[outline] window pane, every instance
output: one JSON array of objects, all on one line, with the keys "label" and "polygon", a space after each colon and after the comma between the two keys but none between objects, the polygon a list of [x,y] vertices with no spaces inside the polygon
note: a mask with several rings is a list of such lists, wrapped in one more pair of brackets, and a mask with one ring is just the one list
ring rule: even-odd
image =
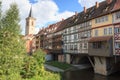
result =
[{"label": "window pane", "polygon": [[104,35],[107,35],[107,28],[104,28]]},{"label": "window pane", "polygon": [[116,19],[120,19],[120,12],[117,12],[116,15]]},{"label": "window pane", "polygon": [[98,36],[98,30],[95,30],[95,36]]},{"label": "window pane", "polygon": [[112,28],[109,28],[109,34],[112,34]]}]

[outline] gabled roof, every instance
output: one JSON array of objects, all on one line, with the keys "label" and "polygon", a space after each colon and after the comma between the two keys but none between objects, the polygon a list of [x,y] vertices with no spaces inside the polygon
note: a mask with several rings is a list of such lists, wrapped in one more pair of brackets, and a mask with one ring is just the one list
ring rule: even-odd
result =
[{"label": "gabled roof", "polygon": [[120,10],[120,0],[117,0],[115,5],[114,6],[113,10],[112,11]]},{"label": "gabled roof", "polygon": [[74,15],[66,19],[51,25],[50,26],[49,28],[56,27],[57,27],[56,31],[53,32],[57,32],[69,27],[80,24],[81,23],[83,23],[95,18],[106,15],[115,11],[120,10],[120,0],[111,0],[113,1],[109,4],[105,1],[104,1],[98,4],[100,5],[98,6],[99,7],[93,6],[89,8],[88,8],[86,12],[83,11],[79,13],[76,15]]},{"label": "gabled roof", "polygon": [[63,21],[62,20],[61,26],[60,24],[61,29],[67,28],[78,24],[83,23],[90,20],[101,16],[106,15],[110,13],[112,13],[113,10],[117,10],[120,9],[119,3],[120,5],[120,0],[114,0],[109,4],[105,1],[104,1],[100,3],[99,2],[99,6],[97,9],[96,6],[93,6],[87,9],[86,13],[83,11],[79,13],[76,15],[74,15],[68,18]]},{"label": "gabled roof", "polygon": [[[79,13],[78,14],[76,17],[75,15],[71,17],[72,18],[74,18],[72,22],[71,20],[71,25],[69,25],[69,27],[75,25],[85,22],[98,17],[111,13],[112,10],[116,2],[116,0],[113,0],[109,5],[106,1],[102,1],[104,2],[99,3],[99,7],[97,9],[96,6],[93,6],[87,9],[86,13],[83,11]],[[75,19],[74,17],[75,16]]]}]

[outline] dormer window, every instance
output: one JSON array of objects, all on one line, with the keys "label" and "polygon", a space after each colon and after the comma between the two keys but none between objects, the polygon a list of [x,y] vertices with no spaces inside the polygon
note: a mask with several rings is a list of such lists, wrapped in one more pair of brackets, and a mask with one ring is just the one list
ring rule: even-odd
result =
[{"label": "dormer window", "polygon": [[120,19],[120,11],[116,13],[116,19]]}]

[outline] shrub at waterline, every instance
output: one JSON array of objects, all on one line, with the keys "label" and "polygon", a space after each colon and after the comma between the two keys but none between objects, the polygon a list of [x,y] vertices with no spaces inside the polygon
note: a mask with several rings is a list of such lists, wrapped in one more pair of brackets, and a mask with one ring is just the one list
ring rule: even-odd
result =
[{"label": "shrub at waterline", "polygon": [[27,62],[25,60],[25,63],[22,73],[23,78],[29,78],[31,80],[35,80],[33,79],[38,80],[60,80],[60,75],[58,74],[49,72],[44,69],[45,58],[45,54],[42,50],[37,50],[35,53],[34,52],[32,56],[27,56],[27,60],[26,58]]}]

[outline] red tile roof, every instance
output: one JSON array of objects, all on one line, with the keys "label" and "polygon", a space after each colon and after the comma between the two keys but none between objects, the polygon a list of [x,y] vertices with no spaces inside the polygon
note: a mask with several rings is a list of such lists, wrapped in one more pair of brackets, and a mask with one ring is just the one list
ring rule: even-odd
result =
[{"label": "red tile roof", "polygon": [[99,37],[92,37],[89,41],[90,43],[95,42],[103,41],[107,41],[111,39],[113,37],[111,36],[103,36]]},{"label": "red tile roof", "polygon": [[[93,6],[87,9],[86,13],[83,12],[85,11],[83,11],[79,13],[76,14],[78,15],[74,15],[66,19],[51,25],[50,26],[46,28],[46,29],[50,28],[48,29],[55,27],[57,27],[56,31],[53,32],[57,32],[69,27],[82,23],[90,20],[101,16],[106,15],[113,12],[113,11],[120,10],[120,0],[111,0],[113,1],[109,4],[105,1],[104,1],[100,3],[99,2],[99,7],[96,8],[96,6]],[[40,30],[43,31],[44,33],[45,29],[44,31],[42,30]]]},{"label": "red tile roof", "polygon": [[120,0],[117,0],[115,5],[113,9],[113,11],[118,10],[120,10]]}]

